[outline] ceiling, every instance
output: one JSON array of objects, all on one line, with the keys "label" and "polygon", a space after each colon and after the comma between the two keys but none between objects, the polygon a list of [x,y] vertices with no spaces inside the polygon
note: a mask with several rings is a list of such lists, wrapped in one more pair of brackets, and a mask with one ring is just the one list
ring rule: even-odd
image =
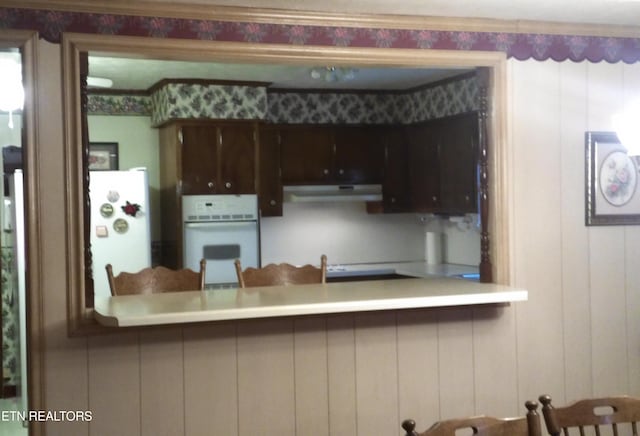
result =
[{"label": "ceiling", "polygon": [[311,74],[313,66],[260,65],[198,62],[170,61],[89,56],[89,73],[91,77],[105,78],[113,81],[112,88],[122,90],[147,90],[162,79],[200,79],[263,82],[271,88],[282,88],[376,90],[399,90],[411,88],[464,73],[469,69],[384,68],[361,68],[353,69],[353,78],[348,80],[326,81],[323,76],[315,80]]},{"label": "ceiling", "polygon": [[[389,14],[503,19],[508,20],[527,20],[572,23],[588,23],[635,27],[640,31],[640,0],[397,0],[392,2],[388,0],[238,0],[148,0],[155,3],[198,4],[338,13],[343,14]],[[156,61],[152,60],[90,57],[90,76],[113,79],[113,89],[147,89],[163,78],[195,78],[219,80],[233,80],[265,82],[276,88],[363,89],[404,89],[424,84],[462,73],[464,70],[449,69],[445,70],[421,69],[359,68],[353,80],[329,82],[311,79],[310,70],[313,66],[255,65]]]}]

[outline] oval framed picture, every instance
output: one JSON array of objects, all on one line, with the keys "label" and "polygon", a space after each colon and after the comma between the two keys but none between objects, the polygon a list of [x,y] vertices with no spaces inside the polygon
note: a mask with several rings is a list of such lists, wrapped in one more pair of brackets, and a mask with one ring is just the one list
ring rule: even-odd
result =
[{"label": "oval framed picture", "polygon": [[628,203],[635,193],[637,186],[637,177],[638,171],[634,162],[625,151],[616,150],[610,153],[603,159],[600,169],[599,182],[601,192],[606,201],[613,206],[620,207]]}]

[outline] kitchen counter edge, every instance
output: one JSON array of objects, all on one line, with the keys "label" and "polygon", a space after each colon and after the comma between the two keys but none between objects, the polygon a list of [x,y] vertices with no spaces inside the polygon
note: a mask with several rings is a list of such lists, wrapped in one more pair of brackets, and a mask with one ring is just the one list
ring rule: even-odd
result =
[{"label": "kitchen counter edge", "polygon": [[505,303],[525,301],[529,298],[526,290],[497,284],[476,282],[457,278],[439,277],[393,280],[359,281],[308,285],[277,286],[240,289],[228,289],[157,294],[151,295],[133,295],[109,297],[95,300],[94,317],[100,325],[110,327],[122,327],[145,326],[292,316],[441,307]]}]

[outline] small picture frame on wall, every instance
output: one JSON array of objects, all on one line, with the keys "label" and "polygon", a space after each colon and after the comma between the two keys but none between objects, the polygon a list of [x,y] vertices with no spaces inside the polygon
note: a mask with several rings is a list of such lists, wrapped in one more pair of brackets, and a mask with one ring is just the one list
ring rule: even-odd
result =
[{"label": "small picture frame on wall", "polygon": [[586,207],[585,222],[586,226],[607,225],[629,225],[640,224],[640,193],[638,187],[640,180],[638,156],[628,156],[627,151],[614,132],[585,132],[585,139],[586,163],[585,167],[586,181]]},{"label": "small picture frame on wall", "polygon": [[89,170],[118,170],[118,142],[89,142],[89,151],[88,162]]}]

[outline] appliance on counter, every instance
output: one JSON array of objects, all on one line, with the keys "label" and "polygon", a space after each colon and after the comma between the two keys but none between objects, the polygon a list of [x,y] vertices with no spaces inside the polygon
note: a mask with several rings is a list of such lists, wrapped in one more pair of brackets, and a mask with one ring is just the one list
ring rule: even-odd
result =
[{"label": "appliance on counter", "polygon": [[203,257],[207,261],[205,283],[208,289],[236,287],[238,283],[234,263],[235,259],[240,259],[243,268],[259,266],[259,222],[257,195],[184,195],[182,199],[183,231],[183,266],[198,271],[200,261]]},{"label": "appliance on counter", "polygon": [[123,271],[135,272],[151,266],[151,245],[148,177],[146,169],[133,169],[125,171],[90,171],[89,190],[91,205],[91,237],[92,267],[94,282],[94,296],[99,297],[107,297],[111,295],[105,265],[111,262],[115,276]]}]

